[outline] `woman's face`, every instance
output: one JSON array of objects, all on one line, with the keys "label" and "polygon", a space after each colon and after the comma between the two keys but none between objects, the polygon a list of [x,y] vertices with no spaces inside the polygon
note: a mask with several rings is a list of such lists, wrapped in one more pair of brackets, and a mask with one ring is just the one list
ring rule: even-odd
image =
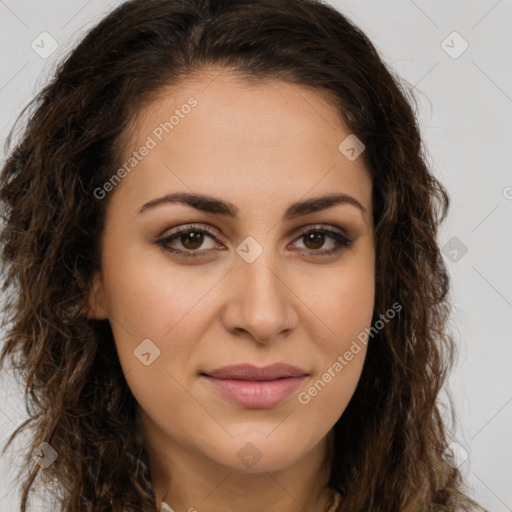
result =
[{"label": "woman's face", "polygon": [[[139,404],[145,430],[154,441],[192,458],[249,472],[272,471],[287,468],[319,446],[343,412],[356,389],[366,353],[364,344],[356,352],[353,342],[370,325],[374,303],[374,247],[371,202],[372,182],[361,158],[354,158],[349,137],[335,110],[319,92],[277,80],[259,84],[247,84],[225,71],[220,74],[203,72],[152,103],[132,128],[133,139],[117,174],[97,195],[109,201],[102,245],[102,273],[95,276],[95,292],[90,299],[90,316],[109,319],[127,382]],[[261,368],[279,363],[299,369],[267,374],[235,371],[215,375],[215,370],[241,364]],[[349,198],[331,203],[312,200],[335,194]],[[179,193],[192,197],[191,201],[166,201],[164,197]],[[170,239],[178,227],[186,230]]]}]

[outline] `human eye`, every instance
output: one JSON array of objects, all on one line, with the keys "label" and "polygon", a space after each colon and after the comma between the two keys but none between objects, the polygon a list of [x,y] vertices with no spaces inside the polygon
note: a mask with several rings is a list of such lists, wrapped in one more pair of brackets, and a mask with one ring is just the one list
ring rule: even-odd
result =
[{"label": "human eye", "polygon": [[[320,225],[318,226],[308,227],[301,230],[297,239],[295,240],[305,240],[306,245],[305,249],[309,255],[317,256],[333,256],[343,249],[350,246],[353,242],[353,240],[344,235],[341,230],[334,230],[330,228]],[[331,239],[332,241],[330,249],[318,251],[318,248],[324,245],[327,239]]]},{"label": "human eye", "polygon": [[[217,239],[215,232],[206,226],[190,224],[178,227],[156,241],[156,244],[163,248],[164,250],[181,257],[190,258],[205,256],[210,250],[215,249],[224,250],[225,247],[216,243]],[[333,256],[344,248],[350,246],[353,242],[353,240],[344,235],[342,231],[335,230],[329,227],[319,226],[309,226],[300,231],[296,241],[303,239],[305,240],[305,247],[298,250],[307,252],[308,255],[317,256]],[[330,239],[332,248],[325,250],[318,250],[318,248],[324,245]],[[197,250],[204,245],[208,238],[211,240],[210,247],[205,247],[201,250]],[[181,248],[175,245],[180,244]]]},{"label": "human eye", "polygon": [[[209,248],[200,251],[196,250],[205,243],[205,239],[209,238],[216,241],[216,235],[211,229],[204,226],[200,227],[196,225],[191,224],[178,227],[165,236],[158,239],[155,243],[165,250],[182,257],[190,258],[204,256],[205,252],[213,248],[220,248],[215,244]],[[171,244],[181,244],[182,248],[177,248]]]}]

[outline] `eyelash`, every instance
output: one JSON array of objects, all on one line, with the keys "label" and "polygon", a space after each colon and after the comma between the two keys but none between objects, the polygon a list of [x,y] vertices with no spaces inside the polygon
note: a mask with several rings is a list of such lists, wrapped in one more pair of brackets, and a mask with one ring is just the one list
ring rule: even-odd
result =
[{"label": "eyelash", "polygon": [[[185,225],[178,228],[168,236],[158,239],[155,243],[165,250],[183,257],[188,258],[202,257],[205,253],[198,251],[185,251],[173,248],[167,245],[184,233],[195,232],[205,233],[216,240],[216,235],[209,229],[205,227],[198,227],[194,225]],[[317,251],[304,249],[311,255],[327,256],[333,256],[341,250],[350,246],[354,241],[339,232],[316,226],[303,228],[298,235],[295,240],[299,239],[310,233],[319,233],[324,234],[335,240],[337,247],[326,251],[317,250]]]}]

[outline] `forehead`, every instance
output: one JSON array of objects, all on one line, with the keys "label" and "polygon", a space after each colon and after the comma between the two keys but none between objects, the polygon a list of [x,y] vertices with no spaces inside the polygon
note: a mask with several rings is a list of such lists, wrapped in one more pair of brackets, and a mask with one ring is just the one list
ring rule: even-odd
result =
[{"label": "forehead", "polygon": [[123,187],[133,196],[149,198],[165,192],[182,191],[221,195],[237,205],[243,197],[247,204],[273,196],[296,199],[310,194],[317,195],[328,192],[339,191],[356,196],[367,208],[371,208],[371,179],[361,157],[350,162],[338,147],[350,134],[332,101],[325,92],[276,79],[249,82],[230,72],[213,68],[189,77],[178,85],[159,91],[158,95],[140,111],[129,130],[129,143],[123,157],[125,163],[133,152],[147,145],[151,148],[124,180]]},{"label": "forehead", "polygon": [[[185,117],[199,118],[205,129],[222,126],[222,131],[215,130],[208,133],[212,140],[226,141],[237,139],[241,142],[271,142],[307,136],[324,136],[328,131],[349,132],[336,109],[334,94],[330,91],[300,85],[274,77],[254,77],[240,76],[234,71],[212,66],[189,75],[176,84],[157,90],[138,112],[126,132],[127,138],[133,143],[142,135],[152,132],[160,123],[171,120],[174,114],[175,119],[171,121],[173,136],[184,130],[179,126]],[[186,105],[193,100],[198,104],[191,109]],[[283,133],[282,129],[285,125],[293,130]],[[199,127],[194,123],[194,128]]]}]

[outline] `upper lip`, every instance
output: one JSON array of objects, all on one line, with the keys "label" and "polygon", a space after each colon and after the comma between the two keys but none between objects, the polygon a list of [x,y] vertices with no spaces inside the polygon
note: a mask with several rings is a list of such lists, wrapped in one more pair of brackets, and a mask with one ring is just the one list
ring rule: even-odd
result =
[{"label": "upper lip", "polygon": [[307,375],[304,371],[297,367],[282,363],[277,363],[263,367],[258,367],[251,364],[241,364],[228,366],[202,373],[205,375],[219,379],[228,379],[262,381],[274,380],[282,378],[299,377]]}]

